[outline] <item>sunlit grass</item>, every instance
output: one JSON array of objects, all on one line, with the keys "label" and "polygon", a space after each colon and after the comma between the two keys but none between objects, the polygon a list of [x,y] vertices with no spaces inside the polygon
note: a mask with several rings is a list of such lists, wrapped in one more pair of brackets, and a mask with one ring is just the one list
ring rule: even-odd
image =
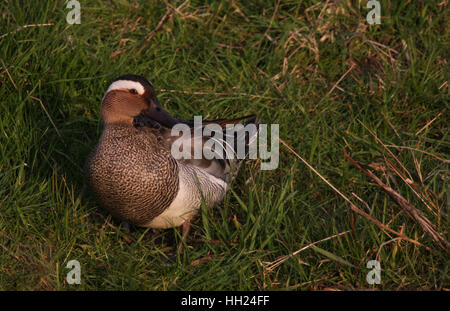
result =
[{"label": "sunlit grass", "polygon": [[[425,214],[448,241],[448,158],[450,144],[448,134],[448,33],[445,16],[449,16],[446,1],[426,1],[418,2],[382,1],[382,25],[369,26],[365,19],[368,10],[356,1],[328,2],[304,1],[211,2],[108,1],[82,1],[81,25],[66,24],[66,1],[27,2],[7,0],[0,5],[0,289],[51,290],[55,289],[200,290],[312,289],[448,289],[448,253],[438,246],[414,219],[408,216],[380,189],[343,157],[342,148]],[[280,167],[274,171],[261,171],[259,161],[249,161],[243,168],[223,204],[214,209],[199,211],[184,254],[175,254],[180,239],[179,228],[158,233],[133,226],[129,234],[93,201],[83,183],[82,167],[88,153],[101,134],[100,102],[110,81],[125,72],[145,75],[158,90],[160,102],[173,114],[189,119],[198,114],[207,119],[257,114],[262,124],[280,123],[280,137],[358,207],[392,229],[422,243],[421,247],[387,234],[369,220],[351,212],[348,203],[291,152],[280,144]],[[438,208],[432,211],[386,163],[383,155],[389,156],[364,125],[390,147],[421,189],[426,189]],[[76,258],[82,265],[82,285],[66,284],[66,263]],[[381,285],[366,284],[367,261],[379,259],[382,269]],[[308,247],[271,270],[270,263],[305,247]],[[36,25],[18,30],[17,26]]]}]

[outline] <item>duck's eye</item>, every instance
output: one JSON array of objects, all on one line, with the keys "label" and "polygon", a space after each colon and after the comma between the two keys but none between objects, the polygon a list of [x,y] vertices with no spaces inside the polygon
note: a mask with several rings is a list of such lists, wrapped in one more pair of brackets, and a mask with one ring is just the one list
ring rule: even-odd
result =
[{"label": "duck's eye", "polygon": [[137,90],[135,89],[129,89],[129,92],[132,94],[138,94]]}]

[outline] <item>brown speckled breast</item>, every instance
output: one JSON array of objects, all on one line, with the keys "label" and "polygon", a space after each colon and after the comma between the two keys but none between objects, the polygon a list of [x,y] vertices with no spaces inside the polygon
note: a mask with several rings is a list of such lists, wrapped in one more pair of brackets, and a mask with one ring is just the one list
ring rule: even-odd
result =
[{"label": "brown speckled breast", "polygon": [[129,223],[137,225],[144,225],[163,212],[170,204],[177,194],[179,185],[177,164],[170,154],[170,149],[158,135],[156,130],[143,127],[138,128],[116,125],[107,125],[97,145],[89,156],[85,166],[85,173],[87,182],[100,204],[114,216]]}]

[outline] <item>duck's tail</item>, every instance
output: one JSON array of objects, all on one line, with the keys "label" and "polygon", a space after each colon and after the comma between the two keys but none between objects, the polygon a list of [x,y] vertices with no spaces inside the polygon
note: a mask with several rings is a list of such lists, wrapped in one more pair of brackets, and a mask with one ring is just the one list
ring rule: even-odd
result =
[{"label": "duck's tail", "polygon": [[[220,145],[223,149],[219,152],[224,158],[217,157],[217,161],[221,163],[221,167],[223,167],[222,178],[229,184],[236,176],[242,164],[246,158],[253,155],[251,151],[255,146],[259,130],[259,125],[257,115],[249,115],[233,119],[228,119],[210,120],[204,121],[206,125],[211,124],[219,124],[223,129],[223,135],[224,139]],[[244,123],[238,123],[244,120],[246,120]]]}]

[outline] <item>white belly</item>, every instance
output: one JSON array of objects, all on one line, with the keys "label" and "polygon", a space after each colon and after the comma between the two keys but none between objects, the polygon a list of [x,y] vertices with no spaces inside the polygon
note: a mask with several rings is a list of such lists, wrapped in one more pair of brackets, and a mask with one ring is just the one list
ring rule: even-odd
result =
[{"label": "white belly", "polygon": [[[202,205],[202,196],[199,191],[198,182],[202,185],[203,193],[207,206],[210,206],[222,200],[227,187],[225,182],[207,173],[194,168],[181,165],[179,165],[179,189],[175,198],[166,210],[147,224],[146,227],[157,228],[162,229],[180,226],[195,215]],[[208,187],[203,187],[207,183],[214,183],[215,187],[214,193],[207,192]],[[195,177],[196,174],[198,178],[198,181]]]},{"label": "white belly", "polygon": [[190,219],[197,211],[200,206],[196,206],[196,205],[192,197],[192,193],[186,189],[186,185],[180,177],[179,190],[175,198],[167,209],[161,214],[153,219],[146,227],[166,229],[167,228],[176,227],[182,225],[185,221]]}]

